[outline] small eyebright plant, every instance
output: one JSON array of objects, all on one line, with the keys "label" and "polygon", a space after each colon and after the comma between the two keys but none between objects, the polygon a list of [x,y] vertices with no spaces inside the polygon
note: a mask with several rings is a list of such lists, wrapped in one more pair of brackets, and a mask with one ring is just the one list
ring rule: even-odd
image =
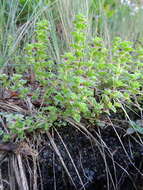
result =
[{"label": "small eyebright plant", "polygon": [[[46,106],[42,106],[42,102],[40,108],[35,116],[14,116],[14,124],[9,123],[9,128],[12,133],[16,133],[21,136],[24,136],[27,127],[31,132],[38,128],[46,130],[53,125],[53,123],[59,119],[63,120],[70,117],[79,122],[84,118],[92,122],[97,120],[101,114],[110,114],[117,111],[127,104],[131,105],[135,98],[135,96],[140,103],[143,98],[142,86],[143,84],[143,48],[141,47],[134,48],[132,42],[127,41],[123,41],[118,37],[114,39],[110,50],[106,47],[103,39],[99,37],[95,37],[94,39],[90,39],[87,36],[87,32],[88,24],[85,17],[82,15],[77,15],[74,22],[74,29],[72,33],[73,37],[73,42],[70,47],[70,50],[61,56],[61,64],[55,66],[53,61],[48,54],[49,34],[48,24],[46,20],[38,22],[35,28],[35,42],[27,44],[25,48],[23,62],[31,69],[34,74],[34,80],[38,82],[42,92],[37,94],[37,90],[33,91],[31,99],[38,99],[42,98],[43,105],[46,104]],[[20,92],[20,97],[23,98],[31,90],[26,85],[27,81],[23,79],[21,74],[16,74],[12,76],[12,80],[9,87]],[[6,77],[3,77],[1,85],[5,86],[8,82]]]}]

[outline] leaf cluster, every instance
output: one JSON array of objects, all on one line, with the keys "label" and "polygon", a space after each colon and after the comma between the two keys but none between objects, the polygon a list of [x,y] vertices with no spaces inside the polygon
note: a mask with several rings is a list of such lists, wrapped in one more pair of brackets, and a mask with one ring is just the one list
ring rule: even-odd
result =
[{"label": "leaf cluster", "polygon": [[[133,43],[129,41],[123,41],[120,37],[115,38],[111,45],[110,49],[106,47],[102,38],[96,36],[94,39],[88,39],[87,34],[88,30],[86,18],[82,15],[77,15],[77,16],[74,22],[74,30],[72,34],[74,38],[74,42],[70,46],[70,50],[61,56],[61,64],[55,64],[48,54],[49,35],[48,28],[48,24],[46,20],[39,21],[35,28],[35,42],[26,45],[23,57],[23,61],[32,71],[35,77],[33,82],[38,82],[40,93],[37,94],[37,89],[31,93],[33,93],[31,100],[36,98],[38,99],[42,97],[42,102],[47,103],[47,106],[41,106],[39,110],[37,110],[37,115],[34,120],[36,122],[35,129],[39,127],[46,130],[53,125],[54,122],[58,119],[65,119],[69,117],[73,118],[78,122],[80,122],[82,117],[92,122],[98,119],[101,114],[109,114],[115,113],[126,104],[132,104],[136,98],[140,102],[142,101],[143,69],[143,48],[140,46],[134,48]],[[21,97],[23,100],[29,91],[29,89],[26,85],[26,83],[19,74],[15,74],[12,78],[12,82],[9,86],[15,90],[20,91]],[[23,122],[19,122],[19,117],[16,124],[11,126],[15,133],[19,133],[19,129],[24,132],[26,127],[33,125],[33,118],[31,116],[31,122],[23,119]],[[3,85],[8,81],[3,76]],[[40,92],[42,86],[42,94]],[[30,128],[34,131],[33,127]]]}]

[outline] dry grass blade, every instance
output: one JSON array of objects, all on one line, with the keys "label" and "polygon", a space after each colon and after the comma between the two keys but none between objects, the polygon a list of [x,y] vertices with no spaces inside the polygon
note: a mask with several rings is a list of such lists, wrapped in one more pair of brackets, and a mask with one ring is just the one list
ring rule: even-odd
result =
[{"label": "dry grass blade", "polygon": [[[98,139],[95,138],[85,126],[80,123],[78,123],[71,119],[67,119],[66,121],[68,122],[77,129],[83,130],[87,135],[87,136],[91,138],[91,139],[97,146],[102,157],[104,161],[106,173],[107,183],[107,189],[110,190],[111,183],[114,189],[115,190],[117,189],[119,185],[117,179],[116,172],[116,166],[114,165],[119,165],[114,159],[114,154],[107,145],[102,138],[102,137],[99,130],[98,134],[95,130],[95,133]],[[112,161],[114,171],[114,175],[110,170],[110,169],[108,165],[106,156],[110,157]],[[129,158],[129,156],[121,140],[122,139],[119,139],[125,153],[128,157]],[[129,173],[121,166],[119,166],[123,169],[124,173],[125,173],[130,177]],[[118,131],[115,131],[118,138],[120,138],[117,132]],[[129,159],[130,161],[132,163],[131,159]],[[116,130],[115,128],[114,130]]]},{"label": "dry grass blade", "polygon": [[4,187],[2,177],[2,173],[0,168],[0,190],[4,190]]},{"label": "dry grass blade", "polygon": [[109,120],[111,125],[112,126],[114,130],[116,135],[117,135],[117,139],[118,138],[121,145],[125,153],[128,158],[129,161],[136,170],[142,175],[143,175],[141,172],[135,165],[131,159],[122,141],[119,135],[112,122],[110,118],[108,117]]},{"label": "dry grass blade", "polygon": [[30,113],[32,114],[34,107],[32,103],[31,102],[30,98],[28,96],[26,100],[27,107]]},{"label": "dry grass blade", "polygon": [[7,153],[3,152],[1,152],[0,157],[0,167],[1,165],[5,160],[7,157]]},{"label": "dry grass blade", "polygon": [[54,190],[58,189],[56,187],[56,173],[54,165],[55,165],[55,154],[53,152],[53,172],[54,184]]},{"label": "dry grass blade", "polygon": [[88,139],[90,136],[90,140],[91,138],[95,143],[97,146],[101,146],[101,145],[97,139],[93,136],[85,126],[80,123],[78,123],[72,119],[69,118],[65,120],[67,121],[67,122],[79,130],[83,130],[84,132],[85,134],[86,132]]},{"label": "dry grass blade", "polygon": [[112,183],[114,190],[116,190],[116,185],[117,183],[114,183],[114,181],[112,175],[112,174],[109,167],[108,166],[106,155],[106,150],[108,150],[109,154],[108,156],[111,157],[113,165],[114,171],[115,178],[116,182],[117,182],[116,176],[116,172],[114,160],[112,154],[110,150],[106,144],[103,140],[101,136],[101,135],[100,133],[99,138],[101,142],[102,146],[100,149],[100,152],[102,157],[104,161],[106,173],[107,185],[107,189],[110,190],[110,182]]},{"label": "dry grass blade", "polygon": [[20,154],[17,155],[17,159],[19,170],[19,172],[21,180],[22,190],[29,190],[28,184],[25,173],[22,162],[22,159]]},{"label": "dry grass blade", "polygon": [[37,190],[38,189],[37,182],[37,168],[36,157],[33,157],[33,166],[34,164],[33,173],[33,190]]},{"label": "dry grass blade", "polygon": [[55,127],[55,130],[61,141],[69,157],[74,168],[76,172],[80,182],[84,190],[85,190],[85,188],[82,180],[77,168],[71,155],[69,151],[68,150],[68,149],[61,136],[56,129]]},{"label": "dry grass blade", "polygon": [[25,171],[22,163],[22,159],[20,154],[18,155],[11,154],[9,157],[9,172],[10,182],[12,182],[10,186],[10,189],[12,190],[16,190],[18,185],[18,189],[23,190],[29,190],[28,183],[26,177]]},{"label": "dry grass blade", "polygon": [[25,110],[18,106],[12,103],[8,102],[4,102],[0,100],[0,109],[11,112],[16,112],[24,114],[29,114],[29,111]]},{"label": "dry grass blade", "polygon": [[[38,154],[36,150],[33,150],[28,143],[22,142],[19,144],[9,143],[2,145],[4,144],[1,144],[1,148],[7,152],[11,153],[8,160],[9,160],[8,164],[8,172],[9,176],[10,190],[17,190],[17,184],[20,190],[36,190],[38,189],[37,182],[37,161],[36,163],[37,156]],[[31,177],[29,181],[31,186],[29,187],[25,172],[25,168],[23,166],[22,160],[22,156],[20,155],[24,155],[26,161],[27,160],[28,162],[27,156],[32,156],[33,160],[33,171],[31,170],[31,166],[29,164],[29,169],[31,172]],[[5,157],[2,160],[3,163],[3,160]]]},{"label": "dry grass blade", "polygon": [[64,168],[72,183],[76,189],[77,189],[75,184],[72,178],[72,176],[71,176],[69,171],[64,161],[58,148],[55,142],[54,141],[54,140],[49,132],[47,132],[47,135],[52,146],[54,150],[59,158],[59,159],[61,162],[63,166],[63,168]]},{"label": "dry grass blade", "polygon": [[15,190],[17,185],[17,181],[15,176],[15,172],[13,168],[14,164],[13,165],[14,161],[14,155],[10,155],[8,159],[8,173],[10,188],[10,190]]},{"label": "dry grass blade", "polygon": [[39,162],[37,160],[37,168],[40,180],[40,189],[43,190],[44,190],[43,179],[42,178],[42,174]]}]

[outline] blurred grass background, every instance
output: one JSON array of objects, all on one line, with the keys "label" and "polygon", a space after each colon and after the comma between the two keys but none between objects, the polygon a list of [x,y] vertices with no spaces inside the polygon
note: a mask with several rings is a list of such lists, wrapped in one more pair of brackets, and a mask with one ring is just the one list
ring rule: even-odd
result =
[{"label": "blurred grass background", "polygon": [[60,62],[60,58],[61,54],[69,48],[72,41],[71,32],[73,29],[73,20],[77,14],[81,13],[87,17],[88,23],[88,31],[87,35],[90,37],[99,36],[103,37],[106,44],[110,47],[110,44],[115,36],[120,36],[122,39],[141,42],[143,38],[143,1],[141,0],[73,0],[6,0],[0,0],[0,65],[0,69],[2,69],[4,65],[16,63],[17,56],[19,56],[23,48],[28,41],[32,41],[33,33],[35,24],[37,20],[43,19],[47,19],[49,23],[50,41],[49,54],[56,62]]}]

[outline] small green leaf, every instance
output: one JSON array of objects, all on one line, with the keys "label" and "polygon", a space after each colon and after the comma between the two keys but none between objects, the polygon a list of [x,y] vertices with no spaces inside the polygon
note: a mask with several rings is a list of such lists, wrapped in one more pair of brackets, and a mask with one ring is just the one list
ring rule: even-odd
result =
[{"label": "small green leaf", "polygon": [[73,119],[75,119],[75,121],[80,122],[81,118],[80,114],[76,113],[73,114]]}]

